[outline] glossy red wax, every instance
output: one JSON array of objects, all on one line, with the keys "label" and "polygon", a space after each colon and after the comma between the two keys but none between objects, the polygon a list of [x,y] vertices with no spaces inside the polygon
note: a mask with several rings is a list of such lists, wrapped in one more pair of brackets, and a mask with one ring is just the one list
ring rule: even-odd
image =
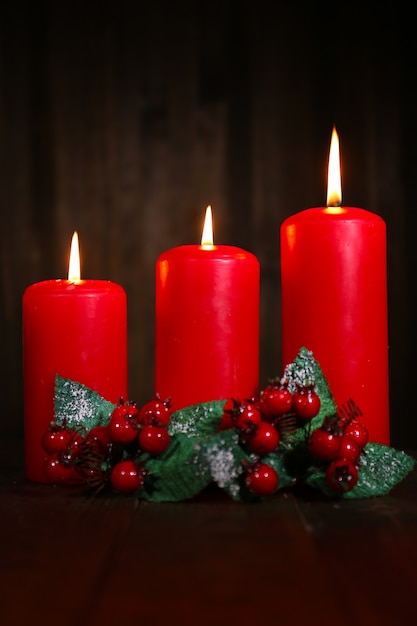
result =
[{"label": "glossy red wax", "polygon": [[127,331],[126,294],[122,287],[109,281],[99,280],[83,280],[75,283],[64,280],[49,280],[34,284],[27,288],[23,296],[22,309],[23,334],[24,414],[24,450],[25,472],[28,479],[38,482],[46,482],[43,473],[44,454],[41,443],[42,435],[54,417],[55,374],[79,382],[96,391],[107,400],[116,403],[122,395],[127,400]]},{"label": "glossy red wax", "polygon": [[209,248],[195,245],[185,245],[167,251],[158,258],[156,265],[155,385],[155,391],[164,399],[171,396],[173,411],[197,403],[234,397],[241,400],[253,397],[258,393],[259,377],[260,275],[259,262],[253,254],[233,246],[214,246]]},{"label": "glossy red wax", "polygon": [[360,208],[314,208],[303,211],[286,219],[280,227],[282,312],[282,344],[283,366],[292,361],[302,345],[311,350],[320,364],[338,406],[352,398],[363,412],[362,420],[369,432],[370,440],[388,445],[390,440],[389,413],[388,325],[387,302],[386,245],[386,226],[382,218]]}]

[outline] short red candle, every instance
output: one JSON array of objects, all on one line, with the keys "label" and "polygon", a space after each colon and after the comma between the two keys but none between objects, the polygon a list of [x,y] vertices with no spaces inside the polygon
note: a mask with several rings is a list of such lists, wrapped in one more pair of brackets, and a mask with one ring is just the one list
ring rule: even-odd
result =
[{"label": "short red candle", "polygon": [[361,419],[369,431],[370,441],[390,445],[389,409],[388,326],[386,258],[386,225],[381,217],[360,208],[342,207],[309,208],[286,219],[280,229],[282,312],[282,346],[283,366],[292,361],[302,345],[310,349],[320,364],[338,406],[352,398],[363,412]]},{"label": "short red candle", "polygon": [[45,482],[43,471],[45,456],[41,442],[42,435],[54,417],[54,394],[56,374],[81,383],[96,391],[107,400],[117,403],[120,397],[127,398],[127,300],[125,291],[120,285],[104,280],[82,280],[74,282],[67,280],[48,280],[29,286],[24,293],[22,307],[23,341],[24,407],[24,450],[25,472],[28,479],[38,482]]},{"label": "short red candle", "polygon": [[155,391],[164,399],[170,396],[173,410],[202,402],[233,397],[242,400],[254,397],[258,392],[259,379],[260,269],[258,259],[251,253],[233,246],[217,245],[208,246],[184,245],[172,249],[160,255],[156,264],[156,319],[155,342]]}]

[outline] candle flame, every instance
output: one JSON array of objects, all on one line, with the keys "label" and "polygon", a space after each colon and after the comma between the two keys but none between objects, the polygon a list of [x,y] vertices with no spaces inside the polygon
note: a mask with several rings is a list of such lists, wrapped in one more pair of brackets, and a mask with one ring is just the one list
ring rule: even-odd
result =
[{"label": "candle flame", "polygon": [[340,160],[339,142],[338,135],[335,128],[333,128],[330,149],[328,169],[328,180],[327,203],[327,207],[335,207],[340,206],[342,199],[341,183]]},{"label": "candle flame", "polygon": [[201,246],[208,248],[213,247],[213,235],[212,214],[212,210],[210,204],[206,209],[205,218],[202,236],[201,241]]},{"label": "candle flame", "polygon": [[68,280],[72,282],[76,282],[80,281],[80,263],[79,246],[78,235],[77,231],[74,231],[71,243],[71,248],[70,255],[68,276]]}]

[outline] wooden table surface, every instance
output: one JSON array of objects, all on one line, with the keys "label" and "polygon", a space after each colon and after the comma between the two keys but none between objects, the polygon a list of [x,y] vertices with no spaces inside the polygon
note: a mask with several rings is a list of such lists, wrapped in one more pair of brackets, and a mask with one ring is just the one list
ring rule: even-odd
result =
[{"label": "wooden table surface", "polygon": [[87,496],[74,487],[57,487],[26,482],[19,462],[1,464],[0,503],[1,556],[0,563],[0,625],[7,626],[38,624],[56,626],[157,625],[161,624],[230,625],[290,624],[296,626],[309,624],[359,626],[417,624],[417,472],[413,471],[388,496],[354,501],[330,501],[309,492],[280,494],[255,504],[236,503],[212,488],[191,502],[155,504],[138,501],[132,497]]}]

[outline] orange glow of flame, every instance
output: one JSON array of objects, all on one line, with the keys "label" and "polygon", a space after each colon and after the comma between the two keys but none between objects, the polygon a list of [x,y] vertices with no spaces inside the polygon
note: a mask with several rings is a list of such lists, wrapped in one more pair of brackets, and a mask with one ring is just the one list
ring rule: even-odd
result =
[{"label": "orange glow of flame", "polygon": [[68,276],[68,280],[72,282],[76,282],[80,281],[80,263],[79,246],[78,235],[76,231],[75,231],[72,238],[70,255]]},{"label": "orange glow of flame", "polygon": [[212,214],[212,210],[210,204],[206,210],[205,218],[202,236],[201,241],[201,245],[206,248],[213,248],[213,235]]},{"label": "orange glow of flame", "polygon": [[328,169],[328,179],[327,202],[327,207],[336,207],[340,206],[342,200],[341,181],[340,156],[338,135],[335,128],[333,128],[330,149]]}]

